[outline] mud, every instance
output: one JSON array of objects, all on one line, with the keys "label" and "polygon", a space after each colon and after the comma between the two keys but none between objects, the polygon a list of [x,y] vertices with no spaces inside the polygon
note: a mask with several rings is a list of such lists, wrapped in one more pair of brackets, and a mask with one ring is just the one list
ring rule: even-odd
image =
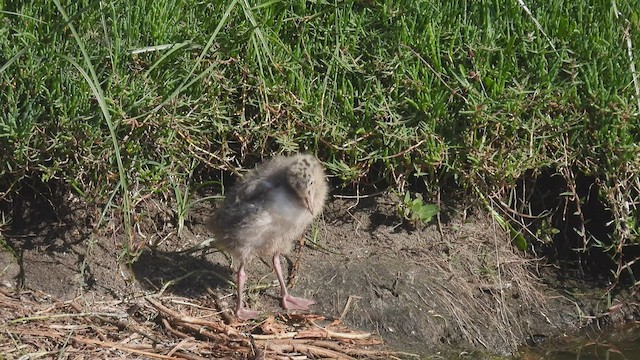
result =
[{"label": "mud", "polygon": [[[363,199],[334,198],[321,217],[307,233],[305,244],[287,257],[293,294],[316,299],[313,312],[341,321],[354,328],[379,334],[389,349],[429,356],[443,353],[478,352],[507,355],[515,353],[520,345],[533,344],[602,320],[620,321],[639,318],[635,305],[613,299],[613,312],[601,300],[605,285],[569,276],[562,268],[512,248],[507,234],[486,214],[463,207],[445,207],[440,218],[427,225],[411,225],[403,222],[396,209],[397,199],[389,194]],[[5,287],[38,290],[58,299],[82,298],[88,301],[126,299],[160,291],[189,297],[205,306],[211,302],[212,293],[220,297],[230,309],[234,305],[233,265],[228,257],[214,250],[189,252],[185,250],[210,239],[202,223],[214,205],[201,201],[190,210],[184,231],[178,236],[171,204],[159,202],[142,202],[137,209],[136,237],[146,248],[132,265],[128,265],[121,244],[126,241],[118,221],[108,222],[98,230],[93,229],[102,209],[91,209],[68,196],[60,207],[36,197],[13,209],[14,221],[2,234],[13,252],[3,251],[0,257],[0,284]],[[279,312],[276,281],[267,260],[253,260],[248,269],[250,306],[268,312]]]}]

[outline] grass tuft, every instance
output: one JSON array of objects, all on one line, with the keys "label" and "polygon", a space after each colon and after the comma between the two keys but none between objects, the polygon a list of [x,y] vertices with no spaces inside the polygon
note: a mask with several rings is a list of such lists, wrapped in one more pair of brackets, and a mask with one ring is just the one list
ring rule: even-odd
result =
[{"label": "grass tuft", "polygon": [[[605,235],[577,232],[584,248],[611,244],[610,258],[620,273],[630,268],[623,255],[626,248],[638,245],[640,109],[637,63],[640,38],[638,8],[627,2],[599,3],[540,1],[425,2],[416,0],[335,2],[274,1],[254,2],[248,0],[213,2],[159,0],[130,3],[116,1],[49,3],[30,1],[0,3],[0,196],[7,201],[18,194],[23,181],[60,182],[96,206],[110,203],[112,193],[125,227],[132,252],[136,245],[132,233],[140,199],[159,194],[173,194],[185,203],[176,187],[188,183],[192,160],[199,172],[213,169],[236,173],[273,154],[307,151],[317,154],[344,187],[390,186],[404,193],[407,184],[426,183],[425,199],[443,188],[460,188],[520,228],[507,227],[540,243],[545,243],[527,219],[562,218],[562,206],[536,213],[512,197],[526,180],[551,172],[564,179],[562,193],[577,183],[572,196],[559,197],[565,204],[584,210],[588,202],[580,188],[580,178],[590,178],[613,220]],[[582,222],[589,222],[589,213],[584,211]]]}]

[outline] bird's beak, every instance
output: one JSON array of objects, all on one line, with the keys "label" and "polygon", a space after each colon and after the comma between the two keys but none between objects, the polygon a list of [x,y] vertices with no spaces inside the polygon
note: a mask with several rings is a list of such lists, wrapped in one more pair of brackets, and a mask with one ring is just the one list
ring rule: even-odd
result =
[{"label": "bird's beak", "polygon": [[313,208],[309,197],[304,197],[304,200],[305,206],[313,216],[314,213]]}]

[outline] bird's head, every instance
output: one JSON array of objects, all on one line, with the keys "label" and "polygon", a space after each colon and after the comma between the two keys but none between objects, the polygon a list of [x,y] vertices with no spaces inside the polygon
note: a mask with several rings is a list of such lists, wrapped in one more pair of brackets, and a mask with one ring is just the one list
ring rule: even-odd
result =
[{"label": "bird's head", "polygon": [[321,195],[318,193],[322,188],[321,182],[324,181],[324,174],[320,164],[312,156],[308,155],[297,159],[288,170],[287,175],[287,180],[293,190],[300,198],[304,205],[313,216],[321,209],[316,209],[317,197]]}]

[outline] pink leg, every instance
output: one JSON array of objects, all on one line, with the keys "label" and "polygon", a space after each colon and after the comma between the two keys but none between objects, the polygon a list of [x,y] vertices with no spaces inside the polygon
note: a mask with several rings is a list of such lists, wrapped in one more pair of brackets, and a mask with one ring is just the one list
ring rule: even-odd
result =
[{"label": "pink leg", "polygon": [[237,298],[236,315],[239,319],[244,320],[254,319],[260,315],[260,312],[244,308],[243,297],[246,275],[244,269],[245,265],[244,262],[241,262],[237,275],[237,284],[236,282],[237,290]]},{"label": "pink leg", "polygon": [[275,254],[273,258],[273,263],[274,267],[281,289],[281,306],[286,310],[308,310],[310,305],[315,304],[313,300],[302,298],[294,297],[288,294],[281,267],[279,254]]}]

